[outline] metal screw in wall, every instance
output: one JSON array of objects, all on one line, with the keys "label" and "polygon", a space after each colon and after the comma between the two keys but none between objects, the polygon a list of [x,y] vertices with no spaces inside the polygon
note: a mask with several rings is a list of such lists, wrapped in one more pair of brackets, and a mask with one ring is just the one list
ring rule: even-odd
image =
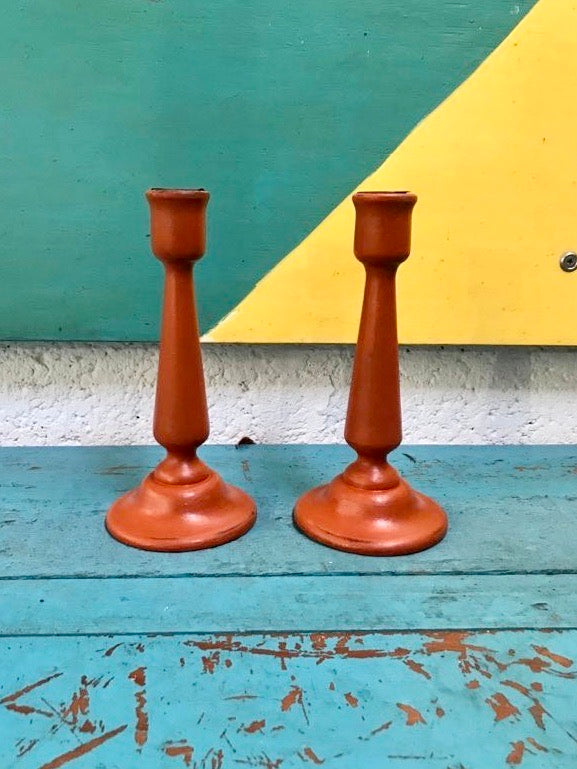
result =
[{"label": "metal screw in wall", "polygon": [[577,253],[572,251],[568,251],[563,253],[560,259],[560,266],[563,271],[568,272],[572,272],[577,270]]}]

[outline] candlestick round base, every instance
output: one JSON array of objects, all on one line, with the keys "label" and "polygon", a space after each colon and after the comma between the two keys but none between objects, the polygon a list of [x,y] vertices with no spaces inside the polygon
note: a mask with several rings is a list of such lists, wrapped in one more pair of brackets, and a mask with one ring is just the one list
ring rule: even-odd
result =
[{"label": "candlestick round base", "polygon": [[335,549],[366,555],[381,556],[403,555],[422,551],[438,543],[446,535],[448,524],[446,514],[438,504],[428,497],[414,490],[400,477],[395,485],[387,489],[362,488],[351,485],[340,475],[328,484],[308,491],[297,501],[294,511],[294,524],[310,538]]},{"label": "candlestick round base", "polygon": [[151,472],[138,487],[125,494],[112,505],[106,517],[106,528],[113,537],[125,544],[136,548],[157,551],[190,551],[213,547],[239,538],[253,526],[256,518],[256,506],[251,497],[236,487],[225,483],[217,473],[211,471],[207,478],[192,484],[168,484],[157,481]]}]

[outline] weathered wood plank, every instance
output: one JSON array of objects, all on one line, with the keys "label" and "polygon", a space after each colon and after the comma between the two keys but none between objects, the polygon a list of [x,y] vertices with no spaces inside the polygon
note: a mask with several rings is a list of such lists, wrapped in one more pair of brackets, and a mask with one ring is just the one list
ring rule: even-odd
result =
[{"label": "weathered wood plank", "polygon": [[329,769],[500,769],[521,765],[523,769],[573,769],[577,764],[577,709],[575,656],[577,633],[509,632],[488,633],[337,633],[163,637],[135,637],[35,639],[1,639],[0,657],[9,663],[0,682],[0,765],[8,769],[53,769],[69,764],[76,769],[126,769],[137,766],[158,769],[232,769],[243,766],[273,769],[321,764]]},{"label": "weathered wood plank", "polygon": [[116,496],[136,484],[157,461],[161,451],[151,447],[33,448],[0,449],[0,577],[223,575],[430,574],[577,573],[577,553],[567,532],[574,529],[577,506],[577,446],[405,447],[394,455],[395,464],[417,488],[437,498],[449,512],[450,530],[446,540],[430,551],[400,558],[371,558],[333,551],[310,541],[295,531],[290,516],[295,499],[306,489],[332,477],[352,456],[345,446],[250,446],[242,448],[208,446],[202,454],[232,482],[242,486],[258,500],[258,524],[245,538],[214,550],[180,554],[147,553],[126,548],[107,536],[103,527],[104,512]]},{"label": "weathered wood plank", "polygon": [[0,635],[123,633],[147,633],[289,631],[325,629],[354,630],[395,630],[451,628],[577,628],[577,575],[385,576],[336,576],[318,577],[254,577],[61,579],[0,580]]}]

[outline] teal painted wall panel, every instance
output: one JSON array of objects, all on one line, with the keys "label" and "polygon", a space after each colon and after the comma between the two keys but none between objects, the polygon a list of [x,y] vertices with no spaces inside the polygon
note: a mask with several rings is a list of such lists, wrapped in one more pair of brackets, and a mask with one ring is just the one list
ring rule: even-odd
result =
[{"label": "teal painted wall panel", "polygon": [[157,337],[161,272],[148,251],[148,217],[142,193],[147,186],[205,186],[214,193],[209,210],[209,253],[198,269],[199,306],[203,331],[213,325],[353,187],[394,149],[412,127],[458,85],[528,11],[534,0],[504,1],[365,0],[361,2],[306,0],[280,5],[269,0],[198,2],[191,0],[100,0],[94,4],[69,0],[15,0],[4,7],[0,35],[0,339],[151,340]]}]

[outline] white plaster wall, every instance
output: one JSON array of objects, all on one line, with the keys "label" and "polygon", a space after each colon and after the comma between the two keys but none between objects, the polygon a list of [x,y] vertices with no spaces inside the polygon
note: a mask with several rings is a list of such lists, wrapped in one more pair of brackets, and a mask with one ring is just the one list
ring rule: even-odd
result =
[{"label": "white plaster wall", "polygon": [[[485,348],[401,348],[402,387],[405,443],[577,443],[577,349],[551,348]],[[144,444],[153,442],[151,428],[157,349],[155,345],[133,344],[4,344],[0,346],[0,445],[87,444]],[[257,442],[341,442],[353,349],[346,346],[285,346],[203,345],[212,428],[211,442],[232,443],[247,435]]]}]

